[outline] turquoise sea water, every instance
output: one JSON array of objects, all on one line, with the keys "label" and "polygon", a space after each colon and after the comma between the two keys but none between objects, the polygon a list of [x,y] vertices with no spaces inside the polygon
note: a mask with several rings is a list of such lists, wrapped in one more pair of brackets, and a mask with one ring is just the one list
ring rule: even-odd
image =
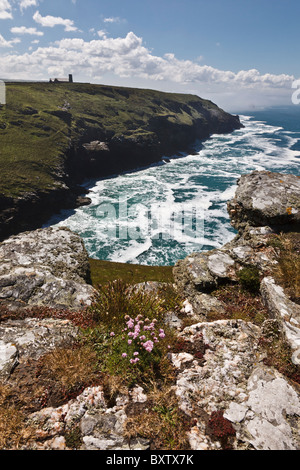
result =
[{"label": "turquoise sea water", "polygon": [[88,181],[84,184],[90,191],[91,205],[79,208],[74,211],[63,211],[51,218],[47,225],[66,226],[80,234],[91,257],[106,260],[149,265],[172,265],[179,259],[183,258],[194,251],[208,250],[222,245],[234,237],[235,232],[230,224],[226,203],[234,194],[239,176],[254,170],[267,170],[300,175],[300,106],[295,105],[290,107],[281,107],[260,111],[247,111],[239,116],[245,128],[226,135],[214,135],[208,140],[196,146],[194,155],[183,155],[168,159],[162,159],[161,163],[148,168],[98,181]]}]

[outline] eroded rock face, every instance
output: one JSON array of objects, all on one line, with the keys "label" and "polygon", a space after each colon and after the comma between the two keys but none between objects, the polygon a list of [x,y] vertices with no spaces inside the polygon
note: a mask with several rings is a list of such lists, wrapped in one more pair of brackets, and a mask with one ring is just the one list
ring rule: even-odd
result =
[{"label": "eroded rock face", "polygon": [[300,398],[297,392],[280,373],[273,369],[270,369],[260,365],[254,369],[247,383],[247,399],[242,402],[235,401],[231,402],[228,408],[224,413],[224,417],[233,423],[237,431],[237,437],[242,440],[249,442],[256,450],[295,450],[299,449],[299,439],[298,428],[300,420]]},{"label": "eroded rock face", "polygon": [[94,293],[94,289],[86,283],[89,277],[89,269],[88,256],[83,243],[79,236],[67,229],[50,227],[20,234],[9,238],[0,244],[0,300],[4,301],[10,306],[43,306],[76,309],[89,304]]},{"label": "eroded rock face", "polygon": [[47,319],[31,319],[21,320],[8,320],[0,324],[0,377],[4,379],[10,376],[16,367],[30,358],[31,361],[39,359],[44,354],[63,344],[65,344],[76,339],[78,332],[78,328],[74,327],[71,322],[67,320]]},{"label": "eroded rock face", "polygon": [[272,227],[277,227],[290,226],[299,227],[300,221],[300,177],[289,174],[272,173],[267,171],[254,171],[252,174],[242,175],[238,181],[238,185],[235,196],[232,200],[228,202],[228,209],[233,226],[239,230],[243,229],[248,224],[254,226],[261,226],[268,225]]},{"label": "eroded rock face", "polygon": [[276,284],[272,277],[264,277],[261,283],[261,290],[262,296],[270,312],[270,316],[278,321],[282,326],[286,339],[294,352],[300,351],[300,305],[293,302],[286,296],[282,287]]},{"label": "eroded rock face", "polygon": [[216,413],[223,413],[222,419],[228,429],[228,420],[232,425],[232,431],[227,443],[235,450],[241,449],[272,450],[296,450],[300,448],[299,430],[300,418],[300,399],[299,392],[284,376],[274,369],[263,365],[261,352],[257,344],[262,330],[253,324],[239,320],[219,320],[221,321],[199,323],[186,328],[181,332],[181,337],[193,343],[201,337],[206,346],[206,351],[202,363],[192,354],[172,354],[172,362],[179,371],[176,384],[176,393],[181,407],[184,412],[196,419],[196,425],[189,431],[189,442],[193,450],[220,450],[227,435],[222,436],[218,428],[217,438],[207,432],[209,419]]},{"label": "eroded rock face", "polygon": [[84,392],[75,399],[58,408],[46,408],[31,415],[28,420],[29,424],[36,428],[36,443],[31,444],[28,448],[35,450],[63,450],[70,449],[63,434],[68,434],[75,427],[80,429],[82,445],[79,450],[144,450],[149,449],[149,442],[144,439],[135,439],[130,441],[125,435],[125,424],[127,419],[126,408],[130,403],[140,403],[140,391],[137,386],[131,393],[117,398],[115,406],[110,407],[105,397],[102,386],[85,388]]}]

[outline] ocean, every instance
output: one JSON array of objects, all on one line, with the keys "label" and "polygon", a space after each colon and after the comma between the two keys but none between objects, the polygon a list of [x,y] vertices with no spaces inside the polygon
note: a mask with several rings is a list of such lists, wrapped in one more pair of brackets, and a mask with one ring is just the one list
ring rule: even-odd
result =
[{"label": "ocean", "polygon": [[90,190],[91,205],[69,211],[65,210],[53,216],[45,226],[67,226],[83,238],[86,248],[91,258],[135,264],[154,265],[173,265],[193,252],[205,251],[220,247],[233,238],[236,232],[231,225],[227,211],[227,203],[234,195],[240,175],[257,170],[265,170],[300,175],[300,105],[276,107],[259,111],[255,110],[239,113],[240,119],[245,127],[230,134],[214,135],[209,139],[196,145],[193,153],[189,155],[185,154],[171,158],[163,158],[161,162],[150,167],[100,180],[88,180],[83,185]]}]

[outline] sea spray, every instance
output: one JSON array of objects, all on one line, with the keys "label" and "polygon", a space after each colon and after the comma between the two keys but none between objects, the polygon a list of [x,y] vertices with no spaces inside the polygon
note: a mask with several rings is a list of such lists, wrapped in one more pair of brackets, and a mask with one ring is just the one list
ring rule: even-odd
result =
[{"label": "sea spray", "polygon": [[[237,180],[241,174],[249,173],[254,170],[268,170],[278,172],[300,174],[300,128],[295,124],[299,122],[299,112],[291,115],[279,110],[240,116],[245,127],[230,134],[215,135],[200,145],[193,155],[186,155],[163,160],[160,165],[153,165],[147,169],[120,175],[107,179],[86,182],[92,204],[78,209],[71,215],[66,211],[51,219],[48,223],[68,227],[81,235],[91,257],[106,260],[149,265],[171,265],[193,252],[221,247],[233,238],[236,232],[231,225],[227,211],[227,201],[234,196]],[[187,207],[195,213],[194,221],[180,218],[180,207]],[[161,212],[158,226],[151,225],[151,218],[157,214],[153,207],[160,208]],[[120,199],[126,206],[127,210],[120,213]],[[184,228],[189,230],[188,236],[180,238]],[[170,221],[172,222],[173,236],[170,236]],[[105,209],[111,212],[110,217],[105,216]]]}]

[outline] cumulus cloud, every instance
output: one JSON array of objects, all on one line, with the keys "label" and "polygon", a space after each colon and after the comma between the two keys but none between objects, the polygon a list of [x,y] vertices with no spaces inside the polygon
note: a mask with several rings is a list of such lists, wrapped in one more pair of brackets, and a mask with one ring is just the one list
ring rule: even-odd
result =
[{"label": "cumulus cloud", "polygon": [[77,31],[77,29],[74,25],[74,21],[69,19],[64,19],[60,17],[56,17],[49,15],[48,15],[44,17],[38,12],[37,10],[33,16],[34,21],[35,21],[39,24],[40,24],[44,27],[50,27],[52,28],[57,25],[62,25],[65,27],[65,31]]},{"label": "cumulus cloud", "polygon": [[23,10],[29,8],[27,7],[36,6],[38,5],[38,0],[21,0],[20,3],[20,10],[23,11]]},{"label": "cumulus cloud", "polygon": [[216,96],[227,97],[229,101],[233,101],[234,95],[245,96],[286,96],[290,91],[294,77],[284,74],[261,74],[257,69],[243,70],[236,73],[229,70],[222,70],[206,65],[200,64],[196,61],[178,59],[172,52],[161,57],[155,55],[143,45],[143,40],[131,31],[125,37],[109,38],[100,30],[99,38],[89,41],[79,38],[65,38],[48,47],[39,47],[30,53],[20,55],[12,54],[0,57],[0,68],[3,76],[12,74],[16,77],[23,78],[47,78],[53,75],[66,76],[71,70],[74,75],[90,82],[112,76],[118,77],[119,84],[124,83],[126,78],[137,86],[143,83],[155,83],[156,88],[165,89],[167,83],[169,91],[179,90],[185,92],[193,92],[203,97]]},{"label": "cumulus cloud", "polygon": [[13,18],[12,13],[12,9],[11,5],[8,0],[0,0],[0,19],[11,19]]},{"label": "cumulus cloud", "polygon": [[32,27],[28,28],[24,26],[20,26],[22,27],[12,27],[10,31],[14,34],[27,34],[32,35],[43,36],[44,34],[43,32],[35,30],[37,29]]}]

